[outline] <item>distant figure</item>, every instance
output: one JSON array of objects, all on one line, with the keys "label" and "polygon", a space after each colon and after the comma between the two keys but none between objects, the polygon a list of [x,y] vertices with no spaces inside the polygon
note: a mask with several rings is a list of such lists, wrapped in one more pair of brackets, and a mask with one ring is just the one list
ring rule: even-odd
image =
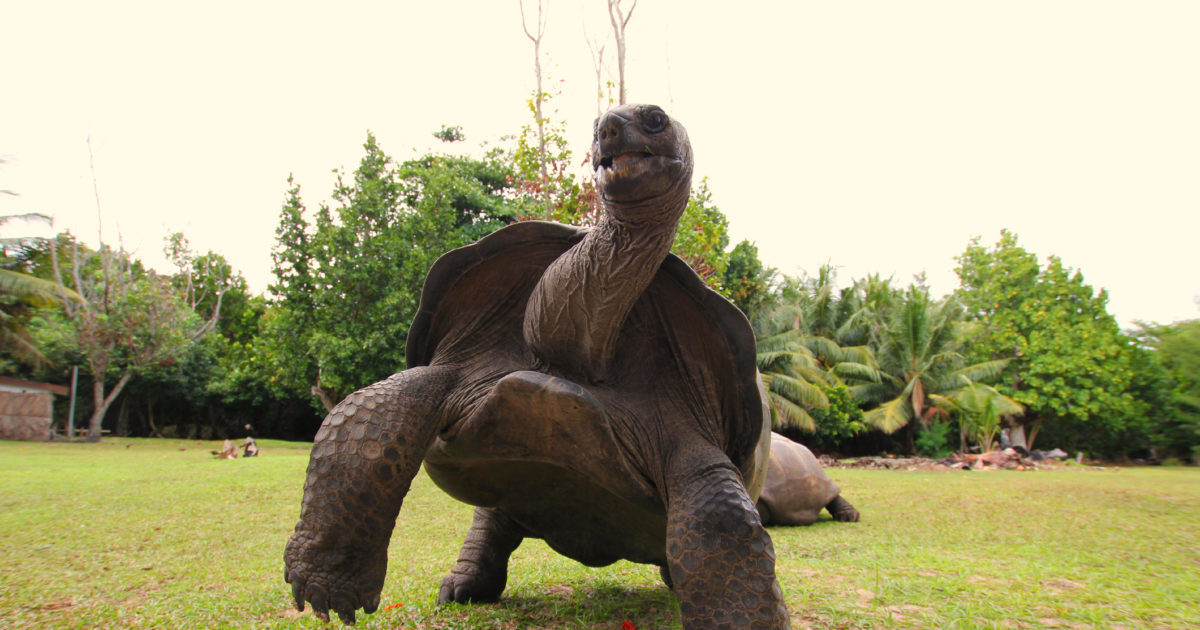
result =
[{"label": "distant figure", "polygon": [[255,433],[251,424],[245,424],[244,428],[246,432],[246,437],[243,442],[244,451],[243,454],[244,457],[254,457],[258,455],[258,448],[255,439]]},{"label": "distant figure", "polygon": [[239,457],[235,446],[230,439],[224,439],[221,451],[212,451],[213,456],[219,459],[233,459]]}]

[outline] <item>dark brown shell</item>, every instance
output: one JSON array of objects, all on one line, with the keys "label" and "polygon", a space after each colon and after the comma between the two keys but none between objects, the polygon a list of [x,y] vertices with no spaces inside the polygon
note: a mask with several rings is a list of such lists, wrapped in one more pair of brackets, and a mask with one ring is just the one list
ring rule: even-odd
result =
[{"label": "dark brown shell", "polygon": [[816,521],[821,510],[840,494],[840,488],[826,473],[820,463],[807,447],[773,432],[769,464],[763,489],[758,499],[759,511],[765,524],[798,525],[808,525]]},{"label": "dark brown shell", "polygon": [[[670,254],[625,321],[618,346],[613,380],[598,386],[616,394],[610,399],[619,401],[622,390],[642,390],[659,379],[664,364],[680,367],[686,377],[661,385],[663,394],[688,407],[688,414],[709,417],[726,453],[738,467],[744,469],[762,435],[764,417],[758,386],[753,332],[741,310],[709,288],[685,262]],[[553,366],[538,365],[524,340],[521,327],[529,294],[550,263],[585,236],[586,229],[548,222],[532,221],[512,224],[468,246],[446,253],[431,267],[407,341],[408,368],[439,363],[463,365],[484,379],[497,373],[531,369],[558,376]],[[717,391],[720,401],[693,400],[712,391]],[[701,366],[693,374],[687,366]]]}]

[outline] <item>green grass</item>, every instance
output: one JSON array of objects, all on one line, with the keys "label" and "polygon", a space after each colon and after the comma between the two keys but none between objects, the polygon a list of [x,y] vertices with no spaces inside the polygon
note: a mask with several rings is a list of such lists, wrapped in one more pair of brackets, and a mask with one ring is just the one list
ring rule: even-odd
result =
[{"label": "green grass", "polygon": [[[862,523],[844,524],[823,520],[810,528],[772,528],[780,578],[796,628],[1195,628],[1200,618],[1200,469],[1159,468],[1112,471],[962,472],[944,473],[830,470],[863,515]],[[294,613],[282,575],[282,549],[297,517],[308,446],[263,440],[264,457],[219,462],[208,455],[217,442],[111,439],[99,444],[0,442],[0,628],[314,628],[323,625],[309,613]],[[359,619],[364,628],[619,628],[625,619],[642,628],[679,628],[677,604],[652,567],[623,563],[591,570],[555,554],[539,541],[527,541],[514,555],[504,599],[493,605],[436,607],[439,578],[451,567],[470,520],[470,508],[447,498],[422,474],[415,482],[392,541],[383,606],[402,604]]]}]

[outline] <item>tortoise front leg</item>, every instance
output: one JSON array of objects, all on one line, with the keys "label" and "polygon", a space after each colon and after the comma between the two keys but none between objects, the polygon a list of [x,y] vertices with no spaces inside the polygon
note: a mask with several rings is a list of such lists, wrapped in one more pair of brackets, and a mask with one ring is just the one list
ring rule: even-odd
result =
[{"label": "tortoise front leg", "polygon": [[847,501],[838,494],[826,507],[828,511],[836,521],[847,522],[857,522],[860,518],[860,512]]},{"label": "tortoise front leg", "polygon": [[670,578],[679,600],[683,627],[689,630],[710,629],[737,630],[746,629],[783,630],[791,627],[781,590],[775,577],[775,557],[771,541],[745,488],[740,474],[724,454],[710,445],[707,453],[671,458],[689,463],[669,472],[668,482],[667,558]]},{"label": "tortoise front leg", "polygon": [[506,586],[508,561],[513,551],[519,546],[526,534],[525,530],[501,510],[493,508],[476,508],[471,526],[456,564],[440,584],[438,604],[453,602],[462,603],[496,601]]},{"label": "tortoise front leg", "polygon": [[434,436],[443,424],[442,402],[455,381],[452,372],[443,368],[420,367],[404,371],[350,395],[329,413],[316,436],[308,468],[300,519],[285,551],[285,580],[291,584],[298,611],[309,601],[318,617],[327,621],[329,610],[334,610],[344,623],[353,623],[358,607],[371,614],[378,606],[387,564],[387,546],[404,498]]}]

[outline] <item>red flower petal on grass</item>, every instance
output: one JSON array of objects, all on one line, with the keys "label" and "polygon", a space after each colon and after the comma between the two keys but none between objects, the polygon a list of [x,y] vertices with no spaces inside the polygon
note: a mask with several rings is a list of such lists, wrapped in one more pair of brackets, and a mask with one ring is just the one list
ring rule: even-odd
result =
[{"label": "red flower petal on grass", "polygon": [[637,630],[636,626],[631,622],[626,620],[622,623],[621,630]]},{"label": "red flower petal on grass", "polygon": [[384,608],[384,612],[389,611],[399,607],[401,607],[405,604],[397,602],[389,605]]}]

